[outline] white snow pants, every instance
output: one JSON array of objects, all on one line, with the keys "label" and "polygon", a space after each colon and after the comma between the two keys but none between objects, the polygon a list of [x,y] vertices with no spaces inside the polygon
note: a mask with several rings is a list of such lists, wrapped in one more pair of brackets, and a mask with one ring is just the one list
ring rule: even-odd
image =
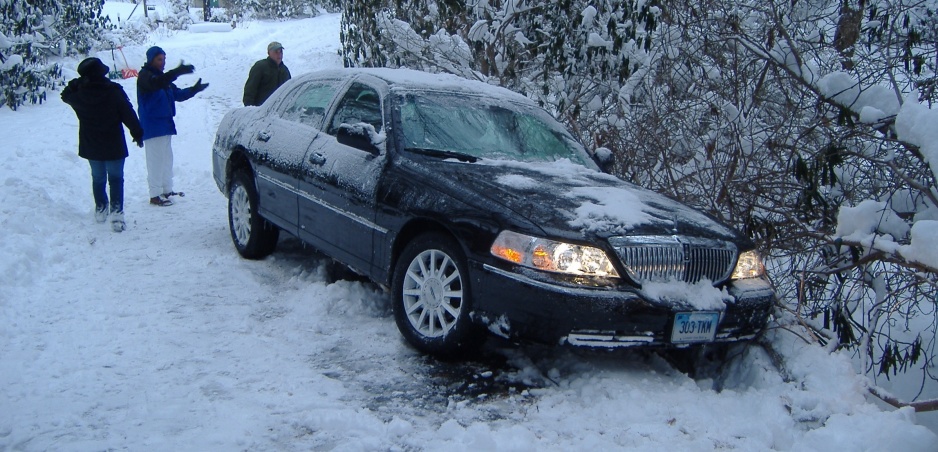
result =
[{"label": "white snow pants", "polygon": [[149,197],[156,197],[164,193],[169,193],[173,191],[173,153],[171,143],[171,135],[166,135],[145,140],[144,143],[148,176]]}]

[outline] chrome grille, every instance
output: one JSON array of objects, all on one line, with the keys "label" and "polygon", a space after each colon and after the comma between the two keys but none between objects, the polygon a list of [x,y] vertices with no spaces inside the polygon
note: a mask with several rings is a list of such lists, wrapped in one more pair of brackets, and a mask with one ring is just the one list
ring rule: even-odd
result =
[{"label": "chrome grille", "polygon": [[715,284],[721,283],[728,278],[735,264],[737,249],[731,242],[671,236],[637,236],[635,237],[614,237],[609,240],[630,277],[638,283],[675,280],[693,283],[708,279]]}]

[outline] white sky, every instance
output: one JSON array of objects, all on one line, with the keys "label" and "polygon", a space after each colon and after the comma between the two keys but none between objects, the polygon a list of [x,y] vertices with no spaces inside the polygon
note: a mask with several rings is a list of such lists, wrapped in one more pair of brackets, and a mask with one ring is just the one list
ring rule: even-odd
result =
[{"label": "white sky", "polygon": [[[277,254],[259,262],[240,259],[229,240],[225,199],[212,180],[210,152],[216,126],[227,109],[238,107],[249,65],[264,56],[267,42],[277,40],[285,46],[285,61],[294,74],[339,66],[338,14],[306,20],[246,23],[228,33],[155,32],[145,44],[123,49],[133,69],[139,69],[150,44],[165,48],[169,68],[183,59],[197,70],[176,82],[184,88],[200,77],[211,86],[195,98],[177,105],[175,152],[176,189],[188,193],[170,208],[148,206],[144,152],[132,145],[125,169],[127,231],[117,234],[94,222],[88,164],[77,156],[77,119],[54,91],[44,105],[0,110],[0,226],[0,442],[0,450],[522,450],[875,450],[936,451],[938,436],[916,423],[930,416],[882,407],[866,397],[867,380],[855,374],[848,358],[805,345],[781,329],[771,336],[776,348],[788,357],[792,382],[785,382],[761,350],[749,349],[718,378],[693,380],[656,357],[625,353],[595,354],[532,346],[514,348],[492,341],[485,351],[506,363],[444,364],[423,357],[404,344],[389,313],[389,296],[368,283],[330,280],[325,260],[293,239],[282,238]],[[135,79],[120,81],[135,105]],[[69,79],[78,59],[63,62]],[[96,55],[110,63],[110,51]],[[111,9],[133,5],[108,3]]]}]

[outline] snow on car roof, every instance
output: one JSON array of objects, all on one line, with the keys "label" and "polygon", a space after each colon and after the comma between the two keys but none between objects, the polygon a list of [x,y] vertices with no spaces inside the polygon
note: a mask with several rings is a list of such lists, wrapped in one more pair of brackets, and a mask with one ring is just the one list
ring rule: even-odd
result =
[{"label": "snow on car roof", "polygon": [[409,69],[373,68],[341,68],[313,72],[300,77],[348,77],[354,74],[367,74],[385,81],[393,88],[399,88],[419,90],[430,90],[480,94],[495,98],[500,98],[530,104],[534,104],[531,100],[520,94],[505,88],[485,83],[480,81],[463,78],[452,74],[432,73]]}]

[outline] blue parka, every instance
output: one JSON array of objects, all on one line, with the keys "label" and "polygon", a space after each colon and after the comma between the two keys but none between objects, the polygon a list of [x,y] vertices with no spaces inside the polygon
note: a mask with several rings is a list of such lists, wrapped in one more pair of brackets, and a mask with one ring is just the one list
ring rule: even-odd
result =
[{"label": "blue parka", "polygon": [[162,72],[146,63],[139,72],[137,82],[137,99],[139,119],[143,130],[143,140],[169,135],[176,135],[176,130],[174,121],[175,111],[175,102],[181,102],[191,98],[196,94],[192,87],[181,89],[172,84],[178,76],[174,71]]}]

